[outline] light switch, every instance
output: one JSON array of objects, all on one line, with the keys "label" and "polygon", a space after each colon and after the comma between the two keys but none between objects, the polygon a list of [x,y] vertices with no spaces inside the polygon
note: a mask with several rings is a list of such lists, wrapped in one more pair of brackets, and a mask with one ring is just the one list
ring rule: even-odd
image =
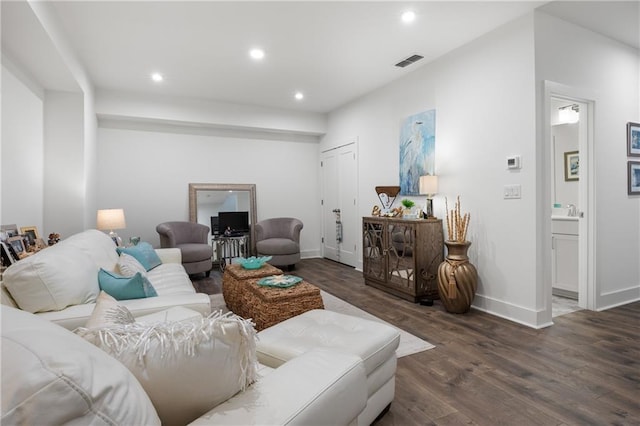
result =
[{"label": "light switch", "polygon": [[504,199],[520,199],[521,197],[521,185],[517,184],[512,184],[514,185],[505,185],[503,191],[504,195]]}]

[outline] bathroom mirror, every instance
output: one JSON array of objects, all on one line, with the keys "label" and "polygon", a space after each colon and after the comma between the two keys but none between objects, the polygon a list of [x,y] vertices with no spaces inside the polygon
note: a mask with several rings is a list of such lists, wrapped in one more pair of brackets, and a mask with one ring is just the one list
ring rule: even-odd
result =
[{"label": "bathroom mirror", "polygon": [[210,228],[209,241],[217,234],[223,235],[224,230],[220,229],[216,232],[214,228],[218,226],[219,212],[247,212],[250,240],[250,254],[255,255],[255,230],[254,226],[257,221],[256,196],[256,184],[227,184],[189,183],[189,221],[206,225]]}]

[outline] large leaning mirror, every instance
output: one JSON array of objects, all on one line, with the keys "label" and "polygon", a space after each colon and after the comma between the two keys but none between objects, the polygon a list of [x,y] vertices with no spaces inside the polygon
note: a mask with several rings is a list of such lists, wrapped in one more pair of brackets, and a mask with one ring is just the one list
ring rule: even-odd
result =
[{"label": "large leaning mirror", "polygon": [[189,183],[189,221],[208,225],[210,229],[209,240],[225,235],[225,230],[227,236],[245,233],[249,233],[251,255],[255,255],[255,224],[257,220],[256,197],[256,184],[223,184]]}]

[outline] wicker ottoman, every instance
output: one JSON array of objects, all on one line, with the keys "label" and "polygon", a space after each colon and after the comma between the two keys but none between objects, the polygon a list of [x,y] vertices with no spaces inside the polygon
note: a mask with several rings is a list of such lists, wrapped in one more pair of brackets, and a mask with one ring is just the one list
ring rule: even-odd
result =
[{"label": "wicker ottoman", "polygon": [[225,269],[223,276],[222,290],[224,299],[228,309],[240,316],[247,317],[243,310],[243,305],[241,297],[245,285],[247,280],[256,279],[268,276],[282,274],[283,271],[271,265],[267,264],[258,269],[252,270],[246,269],[238,264],[230,264]]},{"label": "wicker ottoman", "polygon": [[288,288],[280,288],[261,286],[257,284],[259,279],[245,281],[241,295],[244,314],[243,317],[253,319],[258,331],[262,330],[283,321],[313,309],[324,309],[323,303],[319,289],[308,282],[303,281],[298,284]]}]

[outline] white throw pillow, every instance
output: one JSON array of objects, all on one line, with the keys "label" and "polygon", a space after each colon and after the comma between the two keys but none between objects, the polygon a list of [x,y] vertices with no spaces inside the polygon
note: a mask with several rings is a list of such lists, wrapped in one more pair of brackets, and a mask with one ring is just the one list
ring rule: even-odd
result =
[{"label": "white throw pillow", "polygon": [[257,363],[255,345],[255,330],[252,323],[232,313],[223,314],[216,312],[205,318],[191,318],[187,321],[179,321],[148,324],[137,323],[90,329],[80,327],[75,332],[116,358],[130,370],[142,385],[153,403],[164,426],[188,424],[246,387],[255,380]]},{"label": "white throw pillow", "polygon": [[2,369],[1,386],[2,402],[0,423],[8,425],[52,425],[56,424],[97,425],[160,425],[160,421],[150,400],[139,383],[127,368],[107,354],[69,331],[37,316],[4,305],[1,310],[2,331]]},{"label": "white throw pillow", "polygon": [[67,244],[63,241],[11,265],[3,274],[3,280],[6,287],[13,298],[21,309],[32,313],[61,310],[69,306],[85,304],[94,302],[99,293],[98,278],[98,267],[88,254],[77,248]]},{"label": "white throw pillow", "polygon": [[93,311],[86,324],[85,327],[89,329],[113,325],[126,324],[135,322],[135,319],[129,310],[125,307],[119,304],[117,300],[102,290],[96,300],[96,304]]},{"label": "white throw pillow", "polygon": [[118,262],[118,267],[122,276],[131,277],[139,272],[145,277],[147,276],[147,272],[143,265],[134,257],[126,253],[122,253],[119,257]]}]

